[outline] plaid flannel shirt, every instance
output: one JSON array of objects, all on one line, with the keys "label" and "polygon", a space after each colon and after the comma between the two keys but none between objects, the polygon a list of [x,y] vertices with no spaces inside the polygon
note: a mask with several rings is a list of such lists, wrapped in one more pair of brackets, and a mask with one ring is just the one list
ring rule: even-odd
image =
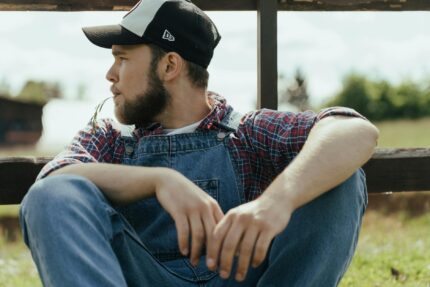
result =
[{"label": "plaid flannel shirt", "polygon": [[[250,112],[244,115],[237,130],[228,145],[228,150],[245,192],[246,201],[257,198],[267,187],[279,173],[283,171],[301,150],[314,124],[325,117],[331,116],[364,117],[352,109],[341,107],[333,107],[321,110],[318,114],[311,111],[297,113],[276,111],[267,109],[263,109]],[[125,150],[124,140],[121,134],[120,125],[111,119],[101,119],[95,132],[93,131],[91,122],[83,129],[78,132],[68,147],[51,161],[45,165],[39,174],[37,180],[44,178],[51,172],[67,165],[79,163],[106,163],[121,164]],[[218,95],[211,93],[208,98],[212,107],[211,111],[200,124],[196,130],[200,131],[221,129],[217,125],[232,108],[227,104],[225,99]],[[135,128],[131,134],[137,140],[143,140],[147,136],[163,134],[163,127],[158,123],[154,123],[148,126]]]}]

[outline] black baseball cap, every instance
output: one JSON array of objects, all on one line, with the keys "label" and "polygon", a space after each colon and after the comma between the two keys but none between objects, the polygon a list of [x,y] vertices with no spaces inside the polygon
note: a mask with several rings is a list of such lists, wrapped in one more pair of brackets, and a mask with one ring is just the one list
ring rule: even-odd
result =
[{"label": "black baseball cap", "polygon": [[88,39],[94,44],[104,48],[110,48],[114,45],[154,44],[168,52],[175,51],[185,59],[201,66],[207,68],[212,58],[214,50],[221,38],[215,25],[209,17],[200,9],[190,1],[186,0],[140,0],[123,18],[120,24],[115,25],[88,27],[84,27],[83,30]]}]

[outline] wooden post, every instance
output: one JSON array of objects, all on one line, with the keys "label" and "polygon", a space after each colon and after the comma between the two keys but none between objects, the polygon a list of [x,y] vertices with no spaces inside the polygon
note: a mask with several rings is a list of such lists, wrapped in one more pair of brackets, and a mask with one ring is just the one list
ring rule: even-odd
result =
[{"label": "wooden post", "polygon": [[258,0],[257,11],[257,34],[257,43],[258,63],[257,67],[258,71],[257,102],[258,108],[267,108],[276,110],[278,105],[277,86],[278,77],[277,70],[277,8],[278,4],[277,0]]}]

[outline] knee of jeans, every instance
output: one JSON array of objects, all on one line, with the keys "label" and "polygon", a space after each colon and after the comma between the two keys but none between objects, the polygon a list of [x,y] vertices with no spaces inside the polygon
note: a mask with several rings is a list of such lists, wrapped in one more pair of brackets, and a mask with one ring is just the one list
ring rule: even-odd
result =
[{"label": "knee of jeans", "polygon": [[343,197],[347,206],[353,207],[355,203],[358,208],[360,208],[363,214],[368,204],[368,197],[366,183],[366,177],[364,172],[360,167],[355,173],[342,183],[333,190],[337,190],[339,195]]},{"label": "knee of jeans", "polygon": [[62,175],[49,176],[34,183],[29,190],[23,200],[20,207],[20,216],[21,220],[37,217],[45,215],[50,216],[55,216],[56,213],[77,204],[81,204],[86,201],[92,196],[96,196],[101,197],[100,192],[93,183],[84,177],[76,175],[71,175],[66,174]]}]

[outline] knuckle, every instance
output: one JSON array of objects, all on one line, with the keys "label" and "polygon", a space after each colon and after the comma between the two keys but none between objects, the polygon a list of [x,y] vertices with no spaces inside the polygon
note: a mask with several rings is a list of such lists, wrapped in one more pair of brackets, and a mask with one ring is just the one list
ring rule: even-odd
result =
[{"label": "knuckle", "polygon": [[241,248],[240,253],[243,254],[245,253],[246,254],[250,253],[252,250],[251,246],[247,244],[245,244],[241,246]]},{"label": "knuckle", "polygon": [[194,235],[194,238],[199,239],[197,240],[202,239],[204,238],[204,232],[201,230],[196,230],[193,235]]},{"label": "knuckle", "polygon": [[238,218],[239,222],[243,224],[247,224],[248,223],[252,220],[252,216],[250,214],[244,213],[245,214],[241,214]]},{"label": "knuckle", "polygon": [[216,242],[217,242],[221,241],[222,237],[220,232],[214,232],[212,235],[212,240]]},{"label": "knuckle", "polygon": [[257,246],[255,249],[255,257],[259,258],[263,257],[264,253],[265,253],[265,249],[264,247],[260,245],[261,246]]},{"label": "knuckle", "polygon": [[270,229],[271,224],[268,222],[262,219],[256,219],[255,222],[258,227],[262,230],[266,230]]},{"label": "knuckle", "polygon": [[226,251],[230,252],[232,251],[234,247],[233,243],[228,242],[227,241],[224,245],[223,249]]}]

